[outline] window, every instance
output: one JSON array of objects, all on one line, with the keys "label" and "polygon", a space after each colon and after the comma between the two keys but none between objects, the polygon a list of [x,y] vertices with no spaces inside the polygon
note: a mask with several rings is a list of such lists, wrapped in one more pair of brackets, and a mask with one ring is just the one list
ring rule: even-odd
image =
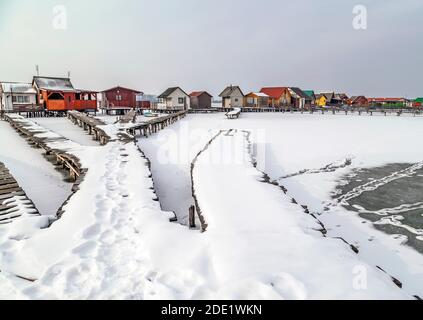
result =
[{"label": "window", "polygon": [[20,95],[14,96],[16,95],[12,96],[12,102],[15,103],[21,104],[28,103],[29,103],[29,96]]},{"label": "window", "polygon": [[63,94],[62,96],[60,93],[51,93],[53,94],[49,95],[48,99],[51,100],[64,100]]},{"label": "window", "polygon": [[237,98],[235,98],[235,102],[239,102],[239,99]]},{"label": "window", "polygon": [[185,102],[185,98],[178,98],[178,104],[184,104]]},{"label": "window", "polygon": [[116,95],[116,101],[122,101],[122,96],[120,95]]}]

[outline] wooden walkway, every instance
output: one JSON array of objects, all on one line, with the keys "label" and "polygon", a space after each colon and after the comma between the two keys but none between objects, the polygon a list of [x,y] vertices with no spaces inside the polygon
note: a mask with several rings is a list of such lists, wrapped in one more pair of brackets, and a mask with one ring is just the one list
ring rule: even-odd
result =
[{"label": "wooden walkway", "polygon": [[6,167],[1,161],[0,163],[0,225],[5,224],[11,223],[15,219],[20,217],[25,214],[34,215],[40,215],[33,202],[29,199],[24,191]]},{"label": "wooden walkway", "polygon": [[332,107],[334,108],[329,108],[306,111],[300,113],[306,112],[313,113],[330,114],[337,115],[335,114],[354,115],[367,115],[372,116],[377,114],[385,116],[392,115],[398,116],[407,115],[418,116],[423,114],[422,110],[418,109],[396,109],[374,108],[373,109],[367,108],[348,108],[346,109],[338,107]]},{"label": "wooden walkway", "polygon": [[75,124],[79,126],[85,130],[83,131],[88,131],[88,135],[93,135],[93,139],[100,142],[101,145],[105,145],[112,139],[105,131],[98,127],[106,124],[100,120],[96,118],[80,112],[76,111],[69,111],[67,114],[68,119],[69,119]]},{"label": "wooden walkway", "polygon": [[128,131],[131,135],[136,136],[138,131],[140,136],[148,137],[150,135],[159,131],[172,124],[185,117],[188,111],[178,111],[180,112],[173,113],[166,116],[159,117],[154,119],[136,124],[128,128]]},{"label": "wooden walkway", "polygon": [[48,144],[49,142],[67,140],[63,137],[54,139],[49,138],[45,138],[35,137],[39,133],[44,133],[30,130],[28,126],[25,125],[25,122],[15,120],[15,119],[7,115],[6,114],[5,119],[20,135],[24,136],[28,143],[33,146],[44,149],[47,156],[54,156],[56,160],[56,165],[59,165],[68,170],[70,179],[75,182],[82,177],[85,172],[81,167],[80,163],[78,158],[70,154],[63,151],[63,150],[51,148]]}]

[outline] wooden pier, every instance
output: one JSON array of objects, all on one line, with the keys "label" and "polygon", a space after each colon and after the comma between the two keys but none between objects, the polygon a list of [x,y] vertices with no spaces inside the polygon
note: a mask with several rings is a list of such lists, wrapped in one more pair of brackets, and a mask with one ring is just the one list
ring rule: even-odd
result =
[{"label": "wooden pier", "polygon": [[329,107],[327,108],[323,108],[312,110],[306,111],[304,112],[327,114],[332,114],[334,115],[338,114],[351,115],[360,115],[358,116],[366,115],[371,116],[379,114],[385,116],[391,115],[398,116],[407,115],[411,115],[415,117],[423,114],[422,110],[419,108],[399,108],[395,109],[387,108],[368,108],[364,107],[356,108]]},{"label": "wooden pier", "polygon": [[105,131],[98,127],[106,124],[100,120],[96,118],[80,112],[76,111],[69,111],[67,114],[68,119],[70,119],[74,124],[79,126],[85,130],[83,131],[87,131],[89,135],[92,135],[95,141],[99,141],[101,145],[106,145],[112,138],[108,135],[107,135]]},{"label": "wooden pier", "polygon": [[136,124],[128,128],[129,134],[136,136],[138,131],[140,136],[147,137],[152,134],[157,132],[174,123],[185,117],[188,111],[178,111],[180,112],[173,113],[166,116],[159,117],[154,119]]},{"label": "wooden pier", "polygon": [[24,191],[4,164],[0,161],[0,225],[5,224],[11,223],[15,219],[20,217],[24,214],[35,215],[40,215],[33,202],[29,199]]},{"label": "wooden pier", "polygon": [[48,142],[58,141],[62,140],[65,141],[65,138],[55,138],[57,139],[42,138],[35,136],[39,133],[44,133],[31,130],[24,124],[26,123],[21,121],[17,121],[12,117],[6,115],[5,120],[21,135],[26,139],[29,144],[35,147],[44,149],[46,156],[53,156],[56,160],[55,164],[63,168],[68,170],[70,180],[75,182],[83,176],[84,170],[82,169],[78,158],[61,150],[52,148],[48,144]]}]

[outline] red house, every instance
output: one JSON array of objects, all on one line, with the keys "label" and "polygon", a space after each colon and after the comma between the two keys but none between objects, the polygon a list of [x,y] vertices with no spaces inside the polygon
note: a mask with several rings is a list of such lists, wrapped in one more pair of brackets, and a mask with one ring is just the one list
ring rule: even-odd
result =
[{"label": "red house", "polygon": [[102,91],[102,98],[101,107],[108,111],[112,110],[126,112],[124,111],[137,108],[137,96],[141,96],[144,94],[140,91],[131,89],[119,86],[113,88]]},{"label": "red house", "polygon": [[32,85],[37,90],[37,104],[43,107],[46,111],[59,112],[65,112],[69,110],[76,110],[80,111],[97,110],[97,92],[88,90],[80,90],[74,88],[69,78],[46,77],[34,76]]},{"label": "red house", "polygon": [[347,103],[349,104],[347,105],[359,107],[364,107],[369,105],[369,103],[368,99],[364,96],[352,96],[352,97],[348,99]]}]

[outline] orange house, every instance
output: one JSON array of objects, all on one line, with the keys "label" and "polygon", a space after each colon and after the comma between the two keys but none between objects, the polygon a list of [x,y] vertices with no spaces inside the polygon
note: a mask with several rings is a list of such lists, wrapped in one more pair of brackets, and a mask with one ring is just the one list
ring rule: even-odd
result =
[{"label": "orange house", "polygon": [[266,88],[262,88],[260,92],[266,94],[269,98],[269,107],[276,108],[280,108],[286,106],[290,106],[292,102],[292,97],[289,91],[289,87],[264,87]]},{"label": "orange house", "polygon": [[33,85],[37,92],[37,103],[42,106],[43,106],[46,111],[61,111],[76,110],[80,111],[95,110],[97,109],[97,92],[86,90],[78,90],[74,88],[69,78],[64,78],[42,77],[37,76],[33,78]]}]

